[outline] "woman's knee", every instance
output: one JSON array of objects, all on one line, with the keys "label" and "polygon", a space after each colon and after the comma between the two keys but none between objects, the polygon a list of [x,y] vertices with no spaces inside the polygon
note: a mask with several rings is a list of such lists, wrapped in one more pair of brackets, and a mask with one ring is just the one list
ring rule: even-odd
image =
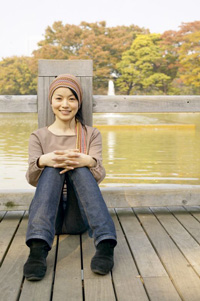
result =
[{"label": "woman's knee", "polygon": [[87,174],[91,174],[90,170],[86,167],[78,167],[80,168],[75,168],[75,169],[68,172],[69,175],[76,175],[85,176]]}]

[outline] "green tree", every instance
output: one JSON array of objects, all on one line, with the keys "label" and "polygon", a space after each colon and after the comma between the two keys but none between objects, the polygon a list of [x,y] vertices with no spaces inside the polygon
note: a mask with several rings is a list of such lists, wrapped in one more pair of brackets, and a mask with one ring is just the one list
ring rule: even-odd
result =
[{"label": "green tree", "polygon": [[92,23],[82,22],[78,26],[69,24],[63,25],[61,21],[53,23],[52,27],[47,27],[45,34],[44,40],[38,43],[39,49],[33,52],[35,58],[40,59],[93,59],[94,75],[94,93],[107,93],[108,80],[112,74],[117,72],[116,64],[121,60],[121,56],[124,51],[130,48],[132,42],[138,33],[145,33],[149,31],[134,25],[128,26],[107,27],[105,21]]},{"label": "green tree", "polygon": [[171,77],[167,75],[162,72],[163,66],[163,55],[162,51],[160,47],[160,41],[161,39],[159,34],[145,34],[147,35],[140,34],[133,42],[130,49],[123,53],[121,62],[117,64],[118,69],[119,73],[119,77],[116,81],[116,84],[120,89],[123,93],[130,94],[166,94]]},{"label": "green tree", "polygon": [[37,94],[37,65],[35,60],[31,57],[23,57],[25,56],[20,57],[14,56],[15,57],[10,57],[3,59],[0,63],[0,67],[1,71],[0,76],[0,94],[6,95],[29,94]]}]

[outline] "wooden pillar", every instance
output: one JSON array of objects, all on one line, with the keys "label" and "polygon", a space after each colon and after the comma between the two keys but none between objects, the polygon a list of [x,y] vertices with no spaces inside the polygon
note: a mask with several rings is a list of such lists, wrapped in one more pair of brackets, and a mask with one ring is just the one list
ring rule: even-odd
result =
[{"label": "wooden pillar", "polygon": [[70,74],[74,75],[79,78],[83,91],[83,104],[82,102],[83,117],[86,124],[92,126],[92,93],[93,95],[92,87],[93,65],[93,60],[39,60],[38,65],[38,127],[40,128],[45,126],[49,126],[54,121],[54,117],[48,98],[48,94],[49,86],[55,77],[61,74]]}]

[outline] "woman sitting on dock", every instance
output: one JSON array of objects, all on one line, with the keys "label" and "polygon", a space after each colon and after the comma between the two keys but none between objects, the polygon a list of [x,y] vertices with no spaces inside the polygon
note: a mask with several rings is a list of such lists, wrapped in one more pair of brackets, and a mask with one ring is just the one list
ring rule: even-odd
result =
[{"label": "woman sitting on dock", "polygon": [[36,191],[29,210],[29,220],[26,239],[26,243],[30,250],[30,254],[24,266],[24,275],[27,280],[41,280],[44,276],[46,272],[46,258],[50,249],[51,249],[55,234],[79,234],[88,230],[89,235],[94,238],[94,243],[97,251],[91,261],[91,268],[93,272],[104,275],[108,273],[112,269],[114,264],[113,255],[116,244],[116,234],[114,225],[100,191],[97,183],[101,182],[105,176],[105,171],[102,165],[102,145],[100,132],[95,128],[84,125],[81,108],[82,98],[82,90],[78,79],[74,76],[67,74],[57,76],[51,84],[49,90],[49,100],[55,116],[55,122],[49,126],[39,129],[33,132],[30,137],[29,146],[29,166],[26,176],[28,181],[31,185],[36,186]]}]

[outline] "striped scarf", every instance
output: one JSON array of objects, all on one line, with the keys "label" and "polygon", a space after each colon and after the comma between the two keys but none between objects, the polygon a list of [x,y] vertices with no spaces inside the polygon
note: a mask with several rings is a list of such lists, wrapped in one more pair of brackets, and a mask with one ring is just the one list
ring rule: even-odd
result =
[{"label": "striped scarf", "polygon": [[85,129],[84,128],[81,123],[77,120],[76,121],[76,132],[77,136],[76,147],[81,153],[87,154],[86,137]]}]

